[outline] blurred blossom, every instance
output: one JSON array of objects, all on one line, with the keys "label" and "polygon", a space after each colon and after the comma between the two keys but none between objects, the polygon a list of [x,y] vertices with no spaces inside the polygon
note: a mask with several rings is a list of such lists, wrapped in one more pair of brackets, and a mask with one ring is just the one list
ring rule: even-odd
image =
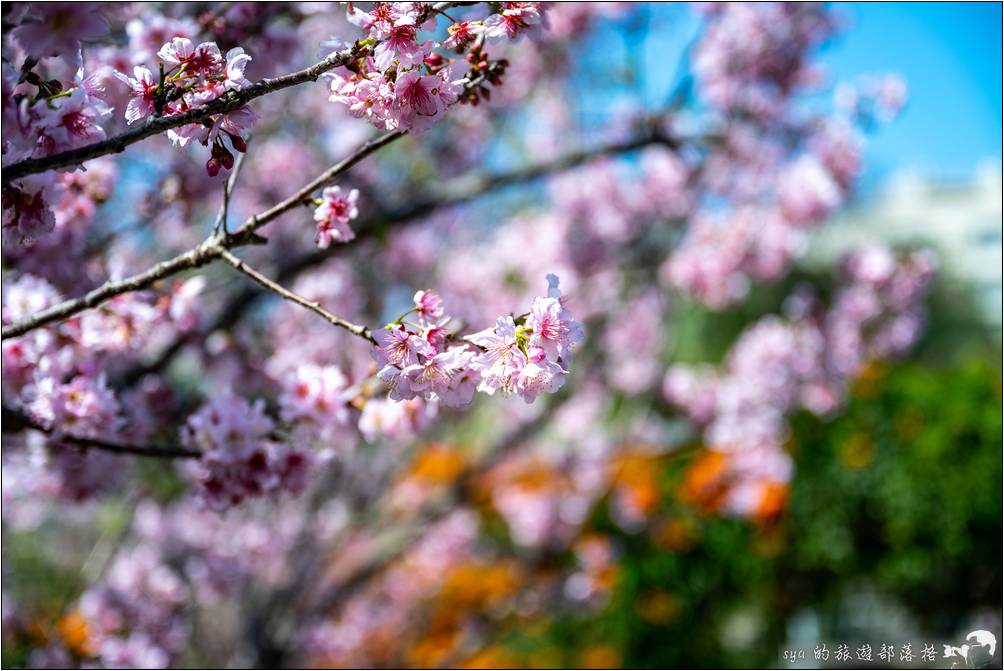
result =
[{"label": "blurred blossom", "polygon": [[[927,250],[865,246],[840,261],[837,286],[802,281],[775,314],[763,314],[760,285],[785,286],[822,227],[854,199],[868,135],[907,104],[907,84],[895,74],[873,74],[831,86],[816,57],[841,26],[824,3],[723,3],[692,6],[696,28],[665,106],[649,49],[677,10],[626,3],[269,3],[182,4],[12,3],[5,13],[2,165],[23,175],[3,185],[3,328],[3,386],[5,427],[3,458],[4,540],[18,547],[4,583],[4,644],[15,666],[164,668],[177,666],[498,667],[647,664],[603,640],[540,646],[540,633],[574,620],[579,637],[630,607],[629,628],[666,626],[692,603],[687,590],[647,589],[644,579],[676,580],[715,545],[713,514],[760,523],[749,535],[750,558],[774,557],[796,467],[789,445],[798,413],[831,420],[844,411],[849,391],[881,361],[906,355],[925,334],[927,295],[937,264]],[[32,164],[112,138],[115,152],[28,175]],[[258,272],[257,283],[218,259],[224,247]],[[126,140],[163,119],[182,123],[137,143]],[[189,451],[174,458],[119,454],[170,449]],[[846,452],[854,465],[870,455],[859,439]],[[723,581],[698,571],[689,585]],[[281,301],[260,275],[286,288]]]}]

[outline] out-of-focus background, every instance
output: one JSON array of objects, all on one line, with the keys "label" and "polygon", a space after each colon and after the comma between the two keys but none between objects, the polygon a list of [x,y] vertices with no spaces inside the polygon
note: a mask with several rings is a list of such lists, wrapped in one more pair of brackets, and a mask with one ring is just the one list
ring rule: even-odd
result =
[{"label": "out-of-focus background", "polygon": [[[947,667],[943,644],[960,645],[974,629],[1001,635],[1002,433],[1001,326],[1002,322],[1001,5],[997,3],[832,3],[841,31],[821,47],[818,64],[827,82],[894,70],[908,85],[907,102],[896,118],[869,133],[860,178],[847,203],[808,238],[806,254],[778,281],[754,283],[744,300],[716,310],[675,294],[649,360],[623,362],[628,377],[652,378],[632,391],[629,383],[584,389],[590,355],[569,376],[570,411],[542,417],[582,455],[592,449],[590,426],[568,426],[602,417],[609,440],[626,451],[609,459],[618,472],[573,539],[556,548],[517,537],[516,528],[534,531],[564,514],[536,508],[535,492],[569,486],[558,467],[545,467],[548,440],[532,444],[545,456],[507,465],[475,483],[467,506],[479,514],[475,540],[492,549],[493,561],[467,558],[441,571],[434,592],[408,601],[409,613],[435,612],[429,622],[413,614],[412,628],[376,607],[408,589],[420,569],[404,561],[394,582],[344,616],[295,631],[296,651],[310,663],[566,667],[812,667],[840,665],[839,647],[848,646],[854,666]],[[897,249],[931,248],[937,265],[923,333],[907,354],[867,364],[847,383],[847,400],[833,413],[790,412],[784,448],[793,460],[791,480],[742,515],[724,514],[714,488],[721,466],[698,432],[670,412],[658,388],[669,363],[720,364],[747,327],[784,307],[807,284],[824,298],[838,290],[835,269],[846,251],[879,242]],[[150,464],[140,465],[137,489],[87,510],[90,525],[4,524],[5,667],[41,662],[37,651],[55,640],[86,660],[94,653],[73,604],[129,531],[138,497],[157,502],[140,510],[162,534],[170,514],[185,481]],[[691,6],[644,4],[599,15],[569,61],[572,103],[554,113],[555,127],[567,113],[571,139],[579,142],[629,108],[658,108],[681,81],[700,20]],[[500,399],[489,399],[466,415],[447,415],[408,452],[388,452],[407,472],[381,478],[386,490],[365,493],[398,514],[427,482],[452,484],[473,458],[456,446],[489,444],[524,407],[500,411]],[[218,627],[240,640],[257,632],[241,618],[269,601],[251,585],[237,606],[210,605],[193,624],[207,636],[179,646],[175,664],[264,659],[212,638]],[[374,312],[390,319],[409,305],[411,250],[441,252],[437,236],[454,223],[404,239],[396,252],[403,269],[389,292],[347,302],[358,313],[364,300],[380,305]],[[561,156],[567,140],[513,116],[493,119],[513,145]],[[508,189],[462,223],[464,234],[496,225],[495,213],[535,207],[543,188]],[[220,338],[214,367],[184,351],[168,371],[193,389],[245,352]],[[383,167],[404,172],[407,187],[439,179],[427,170],[434,133],[391,155]],[[124,168],[111,205],[122,204],[163,175],[164,164],[141,157]],[[439,275],[447,296],[476,314],[481,288],[464,284],[469,252]],[[255,547],[265,557],[273,544],[287,550],[275,520],[299,518],[299,509],[275,508],[263,513]],[[474,166],[499,172],[530,161],[502,141],[488,143]],[[316,150],[337,153],[366,135],[346,116],[343,134],[331,132]],[[555,581],[561,607],[550,608],[548,590],[522,592],[524,572]],[[548,98],[516,74],[508,81],[542,109]],[[479,646],[462,649],[453,613],[462,613]],[[509,249],[529,230],[549,232],[513,215]],[[450,554],[449,544],[430,531],[426,555]],[[211,275],[207,296],[219,297],[234,284]],[[333,272],[311,288],[334,292],[343,276]],[[611,349],[630,350],[636,334],[607,340]],[[670,434],[676,442],[666,451],[642,449]],[[336,575],[353,545],[328,557]],[[523,277],[514,270],[507,296],[523,293]],[[639,525],[612,512],[619,507],[642,514]],[[829,87],[806,105],[833,105]],[[462,116],[471,137],[488,127]],[[251,166],[251,178],[266,184],[269,170]],[[244,339],[269,336],[268,328],[247,328]],[[573,283],[570,305],[588,306],[593,296],[575,296]],[[879,658],[883,643],[896,646],[895,659]],[[294,552],[268,566],[281,574]],[[579,287],[603,286],[583,271]],[[274,321],[286,336],[299,321]],[[648,438],[651,417],[665,433]],[[376,447],[363,444],[356,456],[376,455]],[[935,645],[936,659],[921,659],[925,646]],[[593,171],[585,187],[607,184]],[[515,493],[503,503],[497,493],[506,486]],[[617,270],[626,278],[636,269],[628,263]],[[201,517],[197,534],[214,527]],[[328,521],[345,512],[332,504]],[[367,192],[362,207],[378,207]],[[313,104],[327,111],[323,94]],[[287,225],[283,235],[304,235]],[[629,77],[616,68],[631,63]],[[297,155],[286,146],[276,156]]]},{"label": "out-of-focus background", "polygon": [[[666,553],[659,544],[629,543],[619,589],[608,612],[588,629],[598,654],[632,667],[776,666],[813,668],[838,666],[837,647],[846,643],[853,666],[949,667],[941,643],[964,640],[966,633],[979,628],[1001,633],[1001,320],[1002,316],[1001,7],[994,3],[840,3],[831,5],[846,31],[823,50],[820,61],[835,79],[878,70],[894,70],[909,83],[909,101],[897,119],[872,136],[865,150],[865,169],[854,203],[814,236],[805,268],[823,268],[863,241],[928,245],[937,250],[940,268],[926,335],[908,360],[875,367],[853,385],[849,406],[833,421],[798,417],[789,443],[797,462],[786,515],[776,526],[755,527],[701,517],[665,542],[680,552]],[[711,342],[731,342],[730,325],[750,318],[749,305],[733,313],[719,313],[694,334],[698,359],[717,359]],[[644,56],[652,63],[679,47],[688,25],[660,13]],[[936,661],[918,659],[924,641],[938,644]],[[571,618],[562,633],[579,642],[580,624]],[[892,659],[878,657],[882,642],[896,645]],[[671,75],[672,68],[651,67],[652,79]],[[911,642],[915,659],[899,657],[904,642]],[[874,647],[868,662],[857,656],[862,644]],[[569,645],[559,636],[554,646]]]}]

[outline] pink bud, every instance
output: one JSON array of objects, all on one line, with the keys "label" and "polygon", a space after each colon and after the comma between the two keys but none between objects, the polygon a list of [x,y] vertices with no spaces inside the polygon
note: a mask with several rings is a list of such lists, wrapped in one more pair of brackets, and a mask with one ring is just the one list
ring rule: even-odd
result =
[{"label": "pink bud", "polygon": [[247,149],[247,145],[245,141],[241,136],[237,135],[230,135],[231,143],[234,149],[235,150],[241,153],[246,153]]},{"label": "pink bud", "polygon": [[234,162],[234,158],[232,154],[226,149],[221,147],[221,151],[219,153],[219,157],[222,164],[225,169],[230,170],[233,168]]}]

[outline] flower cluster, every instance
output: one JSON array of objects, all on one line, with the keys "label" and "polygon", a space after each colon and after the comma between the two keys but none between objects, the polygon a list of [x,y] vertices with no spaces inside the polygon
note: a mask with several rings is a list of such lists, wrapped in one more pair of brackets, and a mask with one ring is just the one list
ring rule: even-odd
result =
[{"label": "flower cluster", "polygon": [[[457,407],[469,404],[476,390],[490,395],[500,390],[505,395],[519,394],[527,403],[532,403],[541,392],[554,393],[563,385],[567,366],[572,361],[572,348],[584,338],[581,325],[575,321],[563,303],[556,276],[548,275],[548,296],[534,299],[531,311],[517,318],[510,315],[497,318],[495,327],[466,336],[463,343],[453,344],[455,336],[446,329],[452,319],[446,315],[441,298],[432,291],[419,291],[414,298],[414,307],[400,319],[386,326],[374,355],[380,369],[377,376],[389,386],[389,397],[393,400],[407,400],[420,397],[430,400],[438,399],[448,406]],[[403,321],[413,311],[418,317],[417,323]]]},{"label": "flower cluster", "polygon": [[263,400],[252,404],[228,391],[211,400],[188,419],[185,434],[185,443],[203,452],[193,470],[205,501],[212,508],[223,509],[236,505],[249,498],[287,491],[298,491],[305,483],[305,476],[310,463],[308,453],[270,440],[274,426],[272,421],[265,413]]},{"label": "flower cluster", "polygon": [[330,442],[350,424],[350,417],[348,404],[358,392],[354,387],[349,386],[348,381],[340,369],[334,366],[321,367],[313,364],[305,364],[298,367],[295,372],[288,380],[282,393],[279,397],[280,413],[283,421],[308,429],[310,434],[322,440]]},{"label": "flower cluster", "polygon": [[[461,80],[454,80],[452,69],[445,58],[433,51],[439,44],[431,40],[420,41],[419,31],[430,31],[436,28],[436,18],[426,4],[409,2],[379,2],[369,13],[350,5],[349,20],[367,32],[366,40],[376,45],[370,55],[337,70],[331,75],[330,100],[346,105],[354,117],[365,117],[378,129],[423,132],[457,100],[463,88]],[[499,3],[499,11],[482,21],[460,21],[448,26],[448,37],[442,46],[460,52],[468,48],[477,48],[479,40],[485,37],[506,37],[512,39],[539,26],[542,20],[540,3],[528,2]],[[341,41],[325,42],[325,46],[344,46]]]},{"label": "flower cluster", "polygon": [[103,582],[89,589],[80,599],[80,613],[86,620],[93,653],[107,667],[166,668],[172,657],[182,651],[189,633],[188,624],[183,616],[184,608],[191,598],[190,590],[181,576],[168,566],[153,548],[141,545],[124,551],[117,556]]},{"label": "flower cluster", "polygon": [[[73,433],[80,429],[88,437],[108,437],[118,424],[107,421],[107,415],[97,416],[92,406],[82,415],[95,416],[96,421],[76,424],[71,414],[56,414],[67,407],[59,404],[56,392],[80,375],[90,378],[99,389],[105,386],[98,379],[108,357],[136,352],[163,325],[181,327],[199,319],[200,309],[191,306],[192,293],[199,290],[202,281],[191,280],[179,285],[176,291],[159,297],[143,292],[122,295],[107,304],[103,310],[90,312],[57,327],[36,330],[24,336],[3,340],[3,387],[6,404],[28,407],[42,421],[69,421],[67,432]],[[11,323],[59,302],[64,296],[45,280],[26,274],[3,285],[3,323]]]},{"label": "flower cluster", "polygon": [[822,6],[815,3],[773,3],[757,6],[741,2],[708,4],[705,10],[709,16],[707,29],[696,48],[694,66],[704,97],[716,108],[774,118],[782,111],[785,99],[799,86],[811,81],[813,76],[807,58],[808,52],[833,33],[834,25]]},{"label": "flower cluster", "polygon": [[[230,92],[251,86],[244,73],[251,58],[241,47],[233,47],[224,56],[214,42],[206,42],[196,45],[186,37],[175,37],[158,51],[161,72],[157,76],[145,65],[135,65],[133,76],[117,71],[115,76],[130,88],[130,99],[125,111],[125,118],[131,124],[153,115],[166,116],[182,113],[205,104]],[[168,130],[168,135],[176,146],[184,146],[193,138],[205,146],[211,144],[211,156],[206,165],[207,174],[215,177],[223,167],[228,170],[233,166],[234,156],[224,143],[225,138],[233,150],[242,153],[246,151],[246,135],[256,122],[259,115],[249,106],[242,106],[232,111],[212,117],[209,123],[192,123]]]},{"label": "flower cluster", "polygon": [[899,355],[909,349],[919,336],[923,319],[922,302],[933,271],[933,260],[928,252],[915,252],[899,260],[886,248],[872,247],[850,254],[844,263],[849,282],[838,291],[829,309],[823,311],[813,298],[799,291],[787,301],[788,319],[770,315],[748,328],[733,346],[722,371],[684,365],[674,366],[667,371],[663,393],[672,404],[685,409],[696,424],[702,426],[708,447],[725,455],[728,477],[735,479],[723,505],[733,512],[751,516],[779,483],[787,483],[793,465],[783,446],[787,436],[786,416],[799,407],[819,415],[831,414],[841,406],[847,385],[873,360]]},{"label": "flower cluster", "polygon": [[37,58],[58,56],[74,69],[80,65],[81,55],[81,42],[96,40],[108,34],[108,23],[103,14],[107,6],[96,2],[81,2],[77,3],[19,3],[13,7],[10,18],[17,27],[12,31],[12,35],[25,52]]},{"label": "flower cluster", "polygon": [[[44,157],[106,138],[101,123],[113,113],[105,100],[106,94],[103,86],[94,78],[85,78],[79,70],[72,82],[65,86],[58,80],[44,80],[34,70],[34,61],[28,60],[19,73],[4,62],[3,69],[4,120],[3,161],[5,165],[25,159]],[[51,203],[58,202],[63,192],[58,174],[46,173],[25,178],[3,188],[3,237],[5,243],[29,244],[53,230],[57,224]]]},{"label": "flower cluster", "polygon": [[321,198],[314,201],[317,205],[314,214],[314,219],[316,223],[316,233],[315,242],[320,249],[327,249],[333,241],[345,243],[354,239],[355,233],[347,224],[358,217],[358,210],[357,203],[359,194],[358,189],[352,189],[344,196],[340,186],[332,186],[324,189]]}]

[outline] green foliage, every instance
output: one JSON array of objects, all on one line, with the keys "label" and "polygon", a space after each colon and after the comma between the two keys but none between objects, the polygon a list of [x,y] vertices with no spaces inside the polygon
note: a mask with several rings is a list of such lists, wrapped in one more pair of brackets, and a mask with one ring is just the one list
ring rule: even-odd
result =
[{"label": "green foliage", "polygon": [[[597,614],[568,614],[557,617],[536,644],[566,651],[565,664],[581,663],[575,652],[602,642],[617,650],[625,667],[779,666],[792,617],[809,610],[819,617],[821,640],[840,640],[854,635],[841,615],[854,595],[865,589],[908,612],[919,632],[934,639],[956,635],[974,609],[999,605],[1002,442],[1000,371],[984,360],[976,359],[939,369],[913,362],[870,368],[855,385],[848,405],[838,417],[827,420],[805,414],[793,418],[792,449],[797,468],[785,516],[775,526],[757,526],[744,521],[692,515],[695,543],[673,551],[658,546],[648,534],[621,534],[602,514],[593,519],[595,529],[617,534],[622,556],[619,581],[606,607]],[[654,618],[650,605],[657,597],[672,606]],[[681,515],[678,502],[666,501],[666,507]],[[667,477],[677,479],[675,464]],[[528,646],[524,632],[519,647]]]}]

